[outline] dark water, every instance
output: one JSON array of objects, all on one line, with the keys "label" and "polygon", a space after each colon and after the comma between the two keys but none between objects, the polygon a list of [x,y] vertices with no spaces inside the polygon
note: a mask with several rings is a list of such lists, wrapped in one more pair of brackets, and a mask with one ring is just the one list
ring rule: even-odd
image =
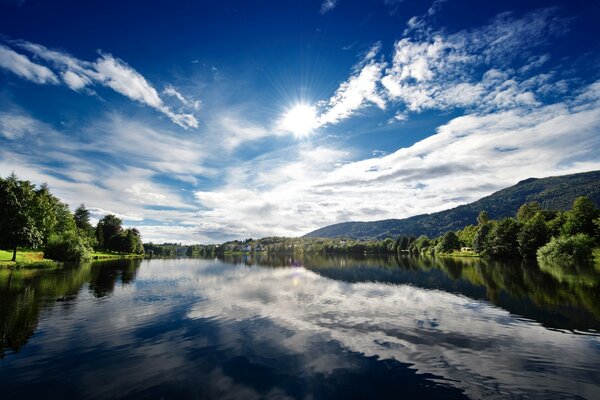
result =
[{"label": "dark water", "polygon": [[567,268],[467,260],[402,258],[398,259],[301,257],[215,260],[195,259],[105,262],[50,270],[0,270],[0,398],[189,398],[268,399],[291,398],[313,399],[388,398],[577,398],[600,399],[600,272],[592,267]]}]

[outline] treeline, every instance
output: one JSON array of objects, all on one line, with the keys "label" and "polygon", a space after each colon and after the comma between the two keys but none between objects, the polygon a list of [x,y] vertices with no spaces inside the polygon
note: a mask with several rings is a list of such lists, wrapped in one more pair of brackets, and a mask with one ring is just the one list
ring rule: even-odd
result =
[{"label": "treeline", "polygon": [[560,262],[583,262],[591,260],[594,248],[600,244],[600,211],[588,197],[579,197],[574,202],[572,209],[565,211],[552,211],[543,209],[538,202],[529,202],[522,205],[515,216],[491,221],[486,211],[481,211],[477,219],[477,225],[469,225],[457,231],[451,231],[435,238],[430,238],[424,235],[418,237],[405,235],[381,240],[354,240],[346,238],[333,238],[301,237],[297,238],[275,237],[229,241],[217,246],[199,246],[194,255],[219,255],[241,253],[294,254],[310,253],[329,254],[399,254],[442,255],[458,252],[492,258],[514,258],[533,259],[540,257],[547,261]]},{"label": "treeline", "polygon": [[452,231],[433,239],[422,235],[408,246],[408,252],[415,254],[442,254],[451,253],[467,247],[480,255],[492,258],[518,258],[531,259],[538,258],[555,262],[585,262],[591,260],[594,248],[600,244],[600,211],[588,197],[580,197],[575,200],[571,210],[565,211],[553,211],[545,210],[536,202],[525,203],[519,209],[515,217],[510,217],[499,220],[489,220],[487,212],[481,211],[477,220],[478,225],[470,225],[458,231]]},{"label": "treeline", "polygon": [[260,239],[254,239],[250,238],[242,241],[237,240],[226,242],[218,246],[215,251],[215,255],[221,255],[233,253],[249,253],[288,254],[309,253],[332,254],[361,254],[365,253],[382,254],[388,254],[396,251],[396,243],[393,239],[361,241],[343,238],[323,238],[301,237],[296,238],[282,237],[268,237]]},{"label": "treeline", "polygon": [[13,250],[12,260],[16,262],[16,255],[19,248],[43,249],[45,257],[58,261],[76,261],[90,258],[94,249],[100,251],[104,250],[122,253],[144,253],[140,232],[134,228],[123,229],[122,220],[113,215],[105,215],[94,228],[90,222],[90,213],[82,203],[73,214],[67,205],[51,193],[47,185],[43,184],[38,188],[29,181],[18,179],[14,173],[5,178],[0,177],[0,248]]}]

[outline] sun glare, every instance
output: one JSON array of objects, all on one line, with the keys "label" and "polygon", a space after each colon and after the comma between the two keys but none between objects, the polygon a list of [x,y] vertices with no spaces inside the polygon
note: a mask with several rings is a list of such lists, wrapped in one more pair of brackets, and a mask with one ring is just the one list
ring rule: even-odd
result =
[{"label": "sun glare", "polygon": [[310,135],[317,126],[317,116],[315,107],[304,104],[297,104],[286,112],[281,122],[282,128],[292,133],[297,137],[304,137]]}]

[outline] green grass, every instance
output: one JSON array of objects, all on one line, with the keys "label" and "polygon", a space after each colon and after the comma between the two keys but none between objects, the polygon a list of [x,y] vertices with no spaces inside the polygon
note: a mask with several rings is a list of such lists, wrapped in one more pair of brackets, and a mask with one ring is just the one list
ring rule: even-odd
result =
[{"label": "green grass", "polygon": [[453,251],[455,252],[442,254],[443,256],[460,257],[480,257],[478,256],[480,255],[473,251]]},{"label": "green grass", "polygon": [[144,255],[136,254],[124,254],[109,252],[103,251],[105,252],[95,252],[91,253],[92,259],[96,260],[107,259],[129,258],[139,258],[144,257]]},{"label": "green grass", "polygon": [[16,262],[12,261],[13,251],[11,250],[0,250],[0,267],[7,267],[36,266],[55,265],[54,261],[43,258],[43,251],[21,250],[17,251]]}]

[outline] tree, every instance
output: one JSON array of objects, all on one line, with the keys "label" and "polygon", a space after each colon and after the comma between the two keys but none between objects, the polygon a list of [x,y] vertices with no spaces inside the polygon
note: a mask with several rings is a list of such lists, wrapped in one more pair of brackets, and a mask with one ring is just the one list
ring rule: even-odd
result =
[{"label": "tree", "polygon": [[474,238],[478,230],[478,226],[474,225],[469,225],[457,232],[457,235],[461,242],[461,243],[465,245],[465,246],[472,247],[473,245]]},{"label": "tree", "polygon": [[419,254],[424,250],[428,248],[431,244],[431,243],[430,239],[426,236],[422,235],[413,242],[411,244],[409,247],[410,252],[414,254]]},{"label": "tree", "polygon": [[564,264],[590,263],[592,259],[592,253],[594,246],[594,240],[586,234],[576,234],[576,235],[565,237],[554,238],[548,243],[539,249],[537,253],[538,259],[548,262]]},{"label": "tree", "polygon": [[451,231],[444,234],[440,242],[437,247],[436,251],[443,253],[449,253],[455,250],[459,250],[461,246],[460,245],[460,241],[458,237],[454,232]]},{"label": "tree", "polygon": [[90,237],[94,229],[90,222],[90,212],[83,203],[75,210],[74,215],[75,223],[78,230],[80,232],[86,233]]},{"label": "tree", "polygon": [[517,257],[519,253],[518,250],[518,244],[517,239],[520,228],[516,220],[512,218],[504,218],[495,225],[490,232],[488,240],[489,251],[489,255],[496,257],[504,257],[508,258]]},{"label": "tree", "polygon": [[479,214],[477,218],[478,225],[481,226],[487,224],[489,221],[489,217],[487,211],[483,210],[482,210]]},{"label": "tree", "polygon": [[524,204],[518,209],[517,214],[517,221],[522,224],[525,224],[539,212],[543,210],[541,208],[538,202],[529,202]]},{"label": "tree", "polygon": [[409,243],[409,237],[405,236],[401,236],[398,249],[400,251],[404,251],[408,249]]},{"label": "tree", "polygon": [[[101,219],[98,223],[96,229],[96,236],[99,247],[104,248],[110,250],[112,249],[111,238],[118,234],[122,231],[122,220],[114,215],[108,214]],[[113,249],[117,251],[119,249]]]},{"label": "tree", "polygon": [[534,258],[538,249],[547,243],[549,238],[547,226],[544,217],[541,212],[538,212],[524,224],[518,235],[519,253],[525,258]]},{"label": "tree", "polygon": [[0,178],[0,246],[7,248],[13,249],[13,254],[12,261],[16,261],[16,256],[18,247],[31,247],[35,248],[42,244],[43,234],[40,228],[38,219],[36,219],[35,207],[38,195],[33,184],[28,181],[22,181],[17,179],[16,175],[12,174],[5,179]]},{"label": "tree", "polygon": [[584,196],[576,199],[574,202],[572,210],[566,213],[566,219],[562,229],[562,234],[568,236],[582,233],[592,237],[596,236],[596,227],[593,220],[600,216],[600,212],[589,198]]},{"label": "tree", "polygon": [[473,250],[480,254],[487,254],[489,248],[488,243],[489,235],[492,228],[492,224],[488,222],[480,225],[474,237],[473,242]]}]

